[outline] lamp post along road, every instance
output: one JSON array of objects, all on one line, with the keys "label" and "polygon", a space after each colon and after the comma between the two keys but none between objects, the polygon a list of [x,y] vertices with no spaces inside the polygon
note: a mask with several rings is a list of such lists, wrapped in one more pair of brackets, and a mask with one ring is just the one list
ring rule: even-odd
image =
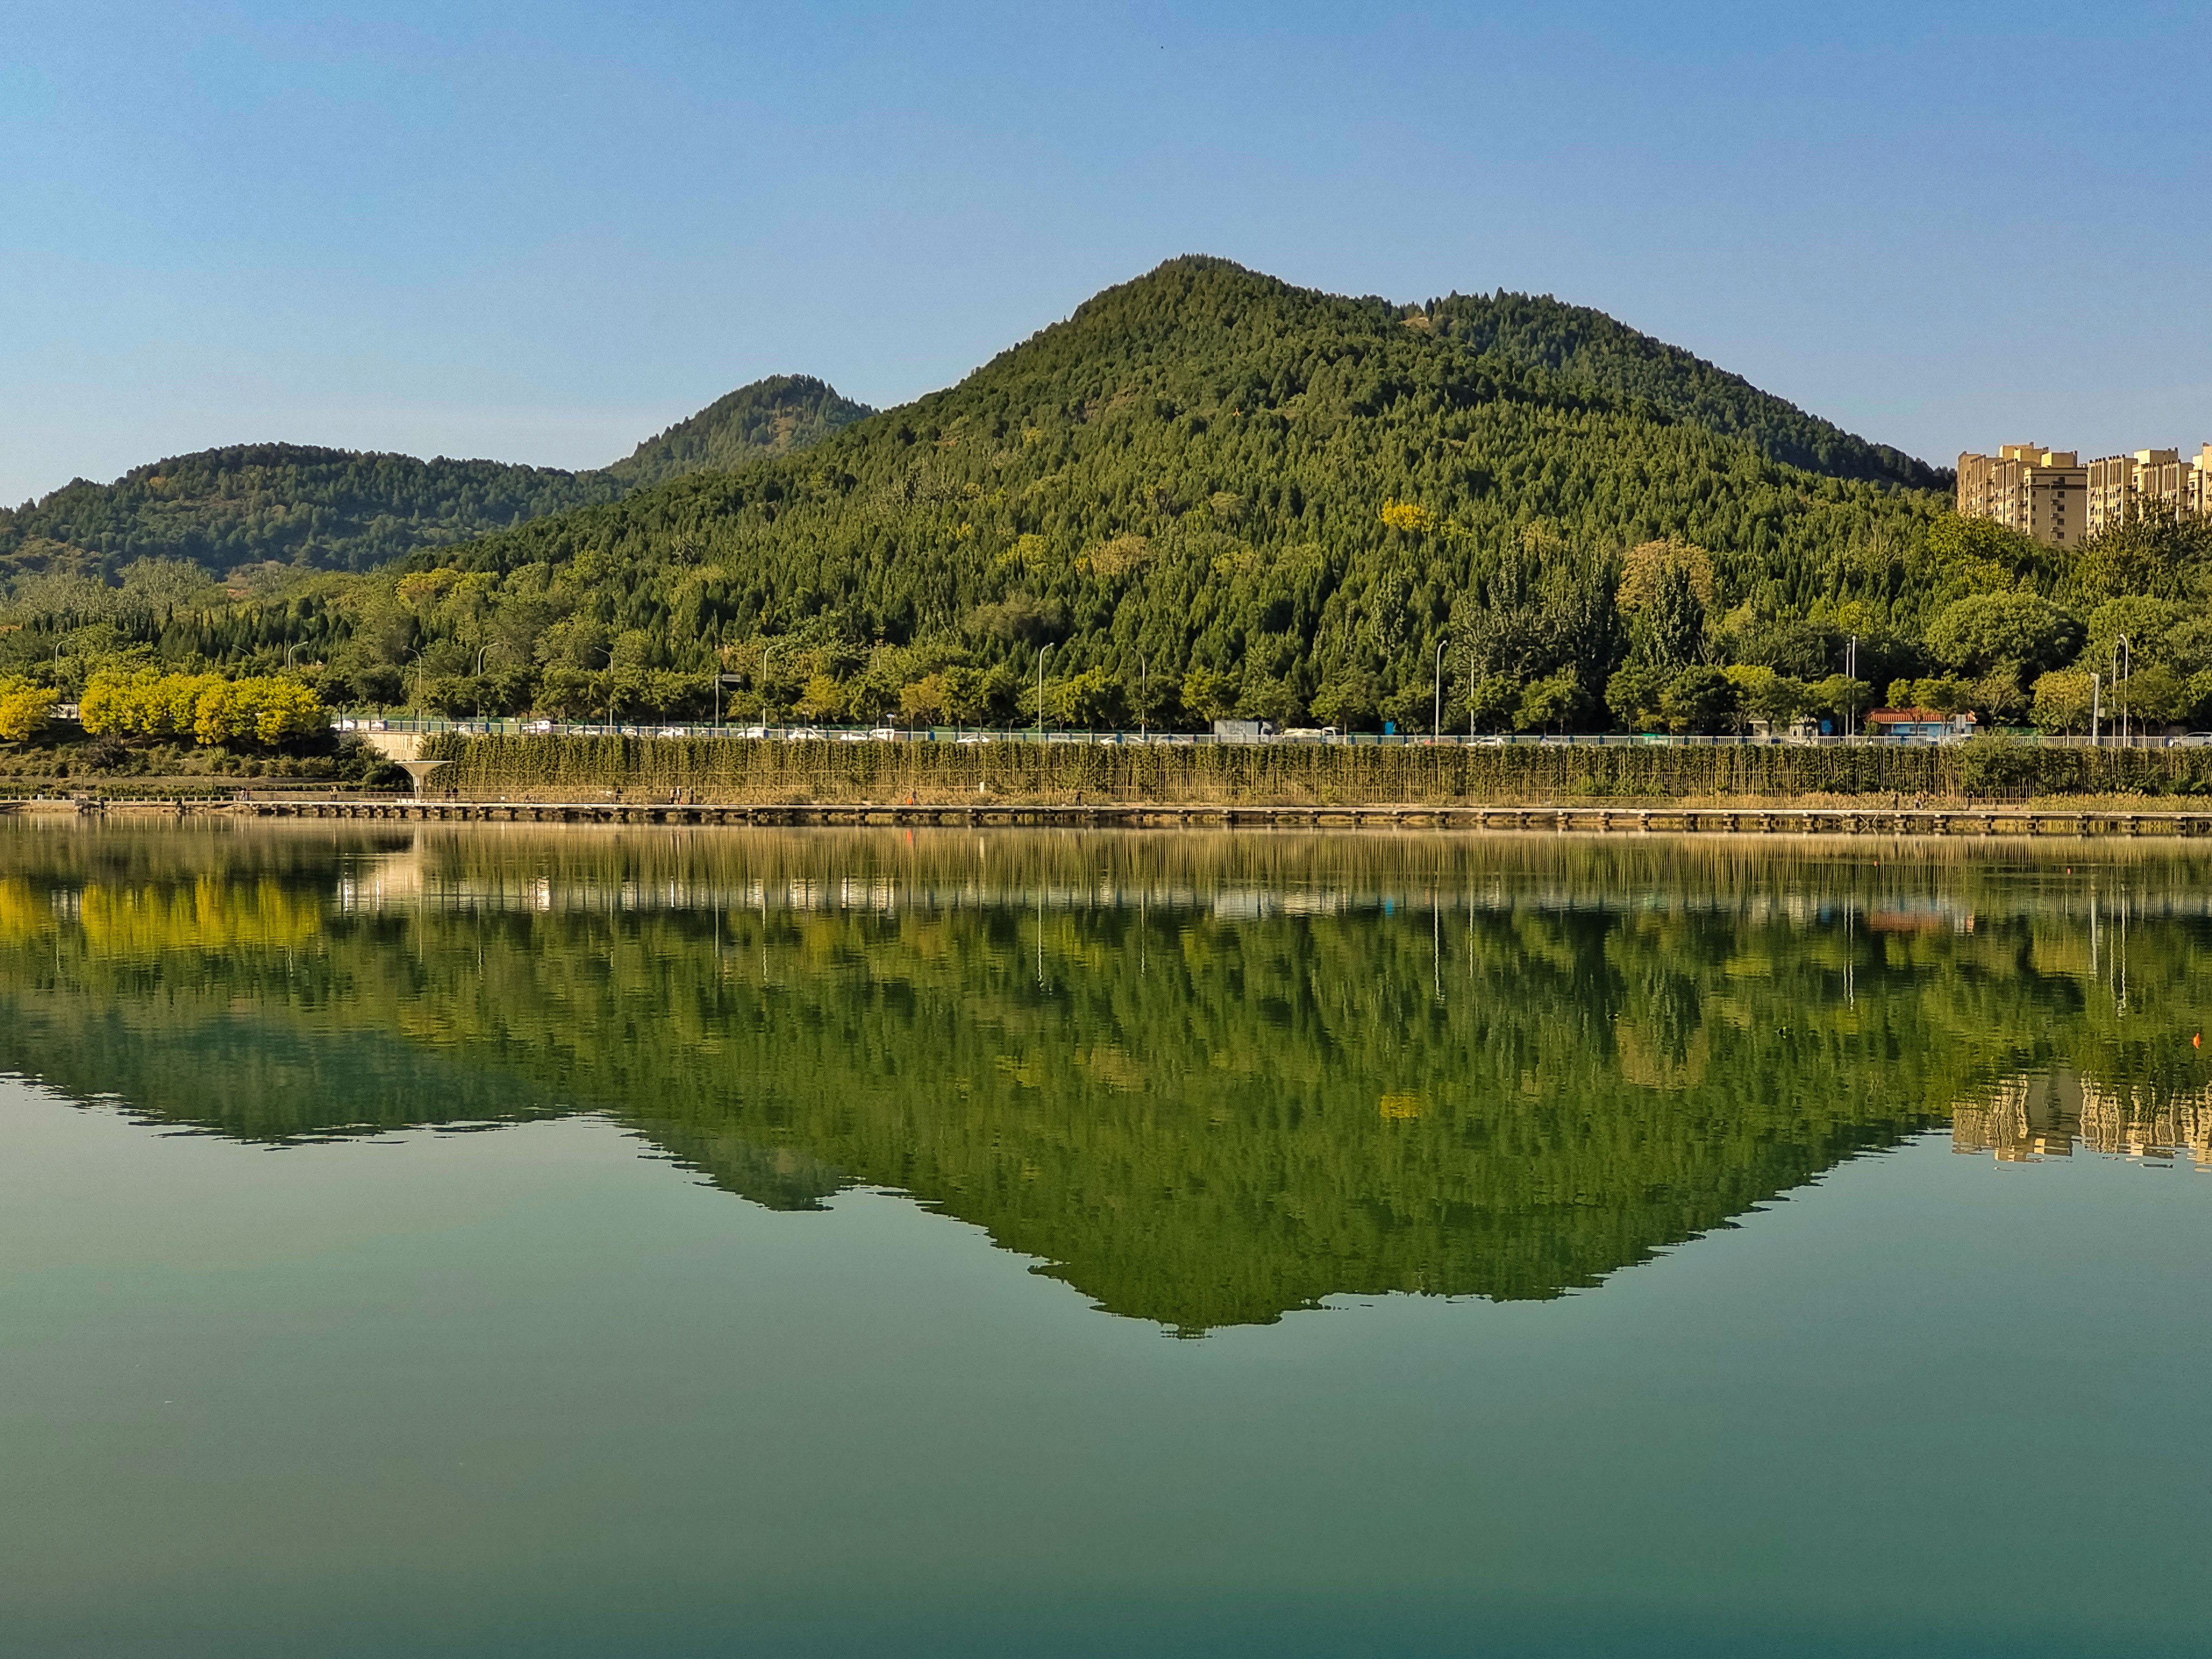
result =
[{"label": "lamp post along road", "polygon": [[609,708],[608,725],[611,729],[614,725],[614,704],[615,692],[611,648],[606,647],[592,647],[591,652],[604,655],[607,659]]},{"label": "lamp post along road", "polygon": [[777,641],[771,641],[764,644],[762,655],[759,690],[762,706],[762,726],[764,733],[773,723],[769,717],[770,706],[768,702],[769,668]]},{"label": "lamp post along road", "polygon": [[2116,639],[2112,654],[2112,682],[2119,703],[2119,743],[2123,747],[2128,743],[2130,736],[2129,712],[2126,696],[2126,682],[2131,676],[2131,646],[2126,635],[2119,635]]},{"label": "lamp post along road", "polygon": [[1441,736],[1441,667],[1443,656],[1449,639],[1439,641],[1435,655],[1435,675],[1431,733],[1431,737]]},{"label": "lamp post along road", "polygon": [[1039,739],[1042,740],[1046,734],[1046,709],[1045,706],[1046,659],[1052,647],[1048,642],[1041,648],[1038,657],[1037,726]]}]

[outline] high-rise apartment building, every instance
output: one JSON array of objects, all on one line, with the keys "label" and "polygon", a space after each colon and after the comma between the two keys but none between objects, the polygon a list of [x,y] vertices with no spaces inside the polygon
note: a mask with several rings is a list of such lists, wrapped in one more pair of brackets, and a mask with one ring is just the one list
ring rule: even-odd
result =
[{"label": "high-rise apartment building", "polygon": [[1961,516],[1990,518],[2049,545],[2077,544],[2086,535],[2088,469],[2080,464],[2077,452],[2047,451],[2038,444],[2002,445],[1996,456],[1962,453],[1958,464],[1957,509]]},{"label": "high-rise apartment building", "polygon": [[2177,449],[2144,450],[2080,464],[2077,452],[2045,451],[2040,445],[2005,445],[1996,456],[1962,453],[1958,466],[1957,510],[1963,516],[1990,518],[2048,545],[2073,545],[2125,518],[2132,508],[2160,502],[2184,513],[2212,513],[2212,443],[2207,443],[2195,458],[2184,459]]},{"label": "high-rise apartment building", "polygon": [[2123,520],[2132,505],[2165,504],[2181,513],[2212,512],[2212,444],[2205,444],[2197,456],[2185,459],[2177,450],[2143,450],[2093,461],[2089,468],[2089,527],[2092,533]]}]

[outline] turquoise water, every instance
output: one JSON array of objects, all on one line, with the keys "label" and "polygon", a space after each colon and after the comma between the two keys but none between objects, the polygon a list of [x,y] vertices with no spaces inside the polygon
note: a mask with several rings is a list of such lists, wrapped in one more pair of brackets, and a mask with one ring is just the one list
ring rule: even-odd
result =
[{"label": "turquoise water", "polygon": [[2190,860],[2063,848],[2001,863],[1895,842],[1830,853],[1525,839],[414,835],[400,837],[0,827],[0,1650],[40,1654],[2148,1654],[2201,1652],[2208,1389],[2207,885]]}]

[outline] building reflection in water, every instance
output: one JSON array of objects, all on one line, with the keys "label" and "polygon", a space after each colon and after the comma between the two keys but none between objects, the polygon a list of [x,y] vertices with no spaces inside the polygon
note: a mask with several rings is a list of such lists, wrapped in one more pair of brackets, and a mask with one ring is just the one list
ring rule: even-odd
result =
[{"label": "building reflection in water", "polygon": [[2200,1171],[2212,1171],[2212,1090],[2201,1089],[2163,1094],[2147,1085],[2112,1087],[2068,1070],[2005,1078],[1981,1098],[1963,1100],[1954,1105],[1953,1150],[2014,1163],[2072,1155],[2076,1146],[2104,1154],[2154,1162],[2189,1161]]}]

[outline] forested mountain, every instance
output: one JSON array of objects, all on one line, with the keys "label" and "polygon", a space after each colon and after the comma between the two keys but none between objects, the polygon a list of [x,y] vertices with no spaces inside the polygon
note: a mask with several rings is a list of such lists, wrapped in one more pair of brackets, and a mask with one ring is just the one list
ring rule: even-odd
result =
[{"label": "forested mountain", "polygon": [[870,411],[811,377],[775,376],[733,392],[605,469],[580,472],[478,460],[434,459],[283,444],[237,445],[159,460],[106,485],[79,480],[19,510],[0,509],[0,580],[56,570],[76,576],[110,577],[135,559],[188,560],[216,576],[267,562],[323,569],[368,570],[422,548],[446,545],[579,505],[611,501],[641,484],[799,449]]},{"label": "forested mountain", "polygon": [[1948,487],[1949,474],[1893,447],[1868,441],[1811,415],[1692,354],[1648,336],[1596,310],[1553,299],[1499,291],[1489,296],[1454,295],[1407,312],[1407,319],[1474,349],[1647,402],[1676,417],[1754,441],[1770,458],[1810,471],[1923,489]]},{"label": "forested mountain", "polygon": [[[2087,720],[2090,668],[2124,632],[2134,650],[2133,713],[2191,720],[2212,706],[2212,525],[2142,518],[2098,542],[2060,551],[1952,513],[1945,493],[1795,466],[1768,453],[1783,405],[1736,400],[1727,431],[1681,411],[1711,388],[1669,359],[1636,394],[1595,385],[1589,364],[1624,360],[1619,339],[1534,367],[1459,337],[1451,301],[1426,310],[1305,291],[1216,258],[1183,258],[1101,295],[947,390],[843,428],[811,447],[534,519],[354,580],[297,584],[248,599],[111,613],[46,594],[0,640],[0,666],[80,684],[101,662],[302,667],[332,702],[568,714],[705,713],[717,671],[744,678],[727,708],[827,720],[985,722],[1037,718],[1067,726],[1195,723],[1231,714],[1356,728],[1721,730],[1861,711],[1880,696],[2072,728]],[[793,381],[791,421],[835,410],[826,389]],[[1544,313],[1492,338],[1565,341]],[[673,455],[711,453],[710,439],[679,429],[659,441]],[[749,405],[748,431],[781,429]]]},{"label": "forested mountain", "polygon": [[599,475],[633,489],[696,471],[730,470],[763,456],[783,454],[805,447],[874,411],[867,406],[843,398],[824,382],[809,376],[774,376],[738,389],[640,446],[630,456],[605,469]]},{"label": "forested mountain", "polygon": [[[1939,495],[1784,466],[1752,442],[1557,374],[1481,356],[1389,304],[1304,291],[1217,259],[1187,258],[1103,294],[954,386],[848,429],[800,455],[671,484],[491,536],[450,555],[415,555],[394,592],[413,648],[473,627],[454,608],[538,622],[508,636],[540,708],[605,707],[603,675],[632,707],[675,707],[683,676],[763,666],[769,706],[815,717],[1028,718],[1039,652],[1048,645],[1048,713],[1074,724],[1244,714],[1427,727],[1439,647],[1446,647],[1448,725],[1529,717],[1525,690],[1547,681],[1543,720],[1603,720],[1607,679],[1631,653],[1632,612],[1662,588],[1653,659],[1674,669],[1708,659],[1723,629],[1766,635],[1755,648],[1814,678],[1836,667],[1848,606],[1920,608],[1913,563],[1945,507]],[[1630,611],[1617,604],[1627,550],[1657,547],[1630,587]]]}]

